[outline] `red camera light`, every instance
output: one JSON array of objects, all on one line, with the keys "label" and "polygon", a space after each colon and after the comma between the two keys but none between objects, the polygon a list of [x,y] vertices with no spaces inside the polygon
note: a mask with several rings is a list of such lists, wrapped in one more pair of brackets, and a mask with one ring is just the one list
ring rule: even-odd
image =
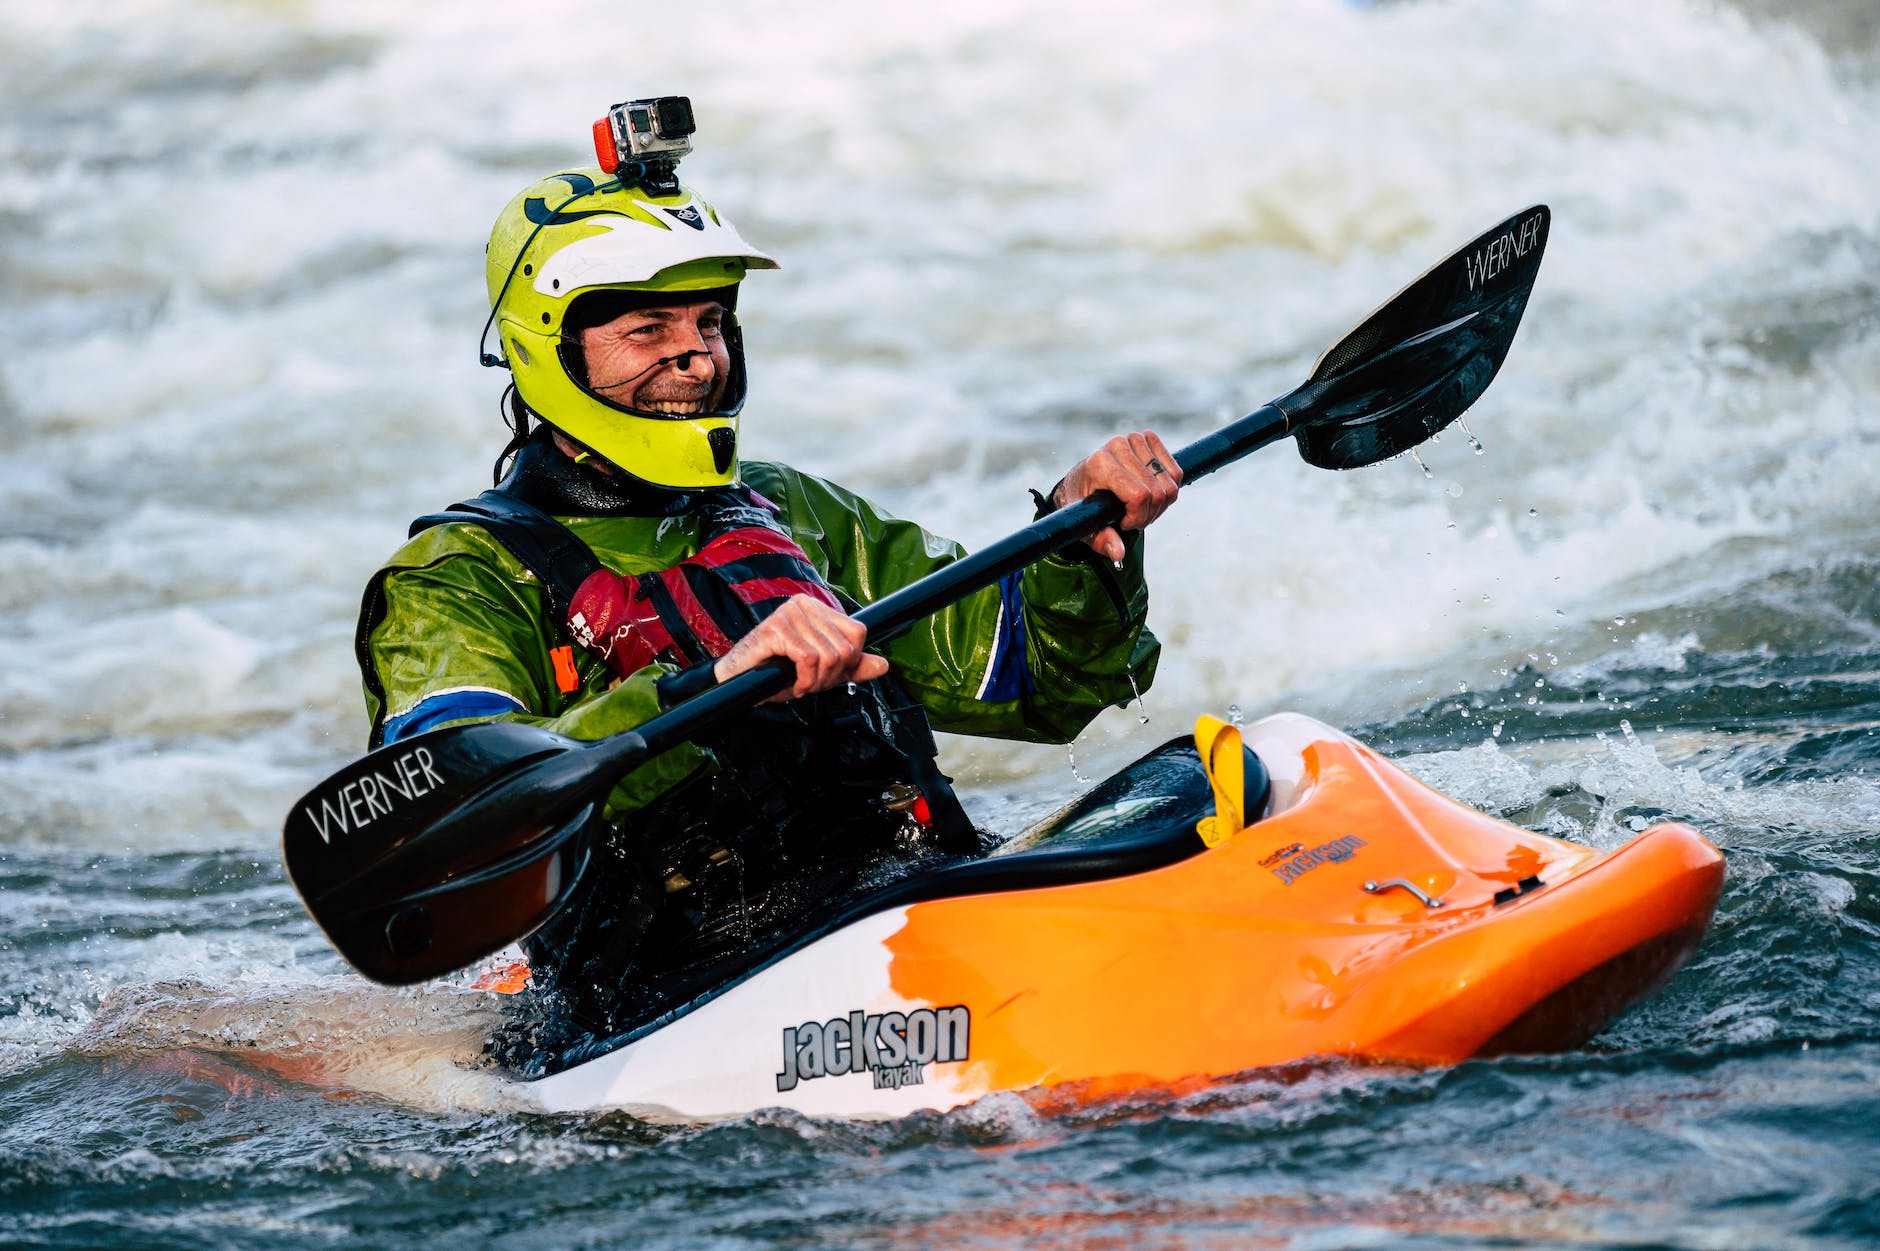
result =
[{"label": "red camera light", "polygon": [[604,117],[593,123],[592,133],[599,166],[605,173],[612,174],[616,172],[618,165],[618,151],[615,144],[610,117]]}]

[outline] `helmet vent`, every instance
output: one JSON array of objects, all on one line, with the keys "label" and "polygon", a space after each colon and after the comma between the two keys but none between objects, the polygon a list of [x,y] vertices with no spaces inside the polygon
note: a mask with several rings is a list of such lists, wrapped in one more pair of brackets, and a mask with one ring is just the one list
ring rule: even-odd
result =
[{"label": "helmet vent", "polygon": [[730,469],[736,449],[736,430],[730,427],[720,427],[711,430],[706,437],[713,456],[715,472],[723,475]]}]

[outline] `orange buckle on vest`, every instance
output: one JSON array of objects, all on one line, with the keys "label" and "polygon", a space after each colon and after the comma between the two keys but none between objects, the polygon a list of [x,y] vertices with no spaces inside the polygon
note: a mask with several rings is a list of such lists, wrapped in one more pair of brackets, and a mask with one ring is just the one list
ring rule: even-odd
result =
[{"label": "orange buckle on vest", "polygon": [[551,649],[549,654],[553,664],[555,678],[559,691],[564,694],[573,693],[580,688],[581,682],[573,661],[572,646],[562,645]]}]

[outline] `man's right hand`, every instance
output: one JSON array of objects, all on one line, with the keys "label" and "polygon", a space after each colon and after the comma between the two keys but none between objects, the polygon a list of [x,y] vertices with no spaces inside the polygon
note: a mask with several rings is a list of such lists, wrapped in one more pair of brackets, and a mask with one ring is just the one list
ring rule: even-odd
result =
[{"label": "man's right hand", "polygon": [[863,650],[867,635],[866,627],[842,611],[806,594],[793,595],[715,662],[713,672],[720,683],[776,655],[790,660],[796,669],[794,686],[773,699],[796,699],[841,683],[867,681],[886,675],[889,665],[885,658]]}]

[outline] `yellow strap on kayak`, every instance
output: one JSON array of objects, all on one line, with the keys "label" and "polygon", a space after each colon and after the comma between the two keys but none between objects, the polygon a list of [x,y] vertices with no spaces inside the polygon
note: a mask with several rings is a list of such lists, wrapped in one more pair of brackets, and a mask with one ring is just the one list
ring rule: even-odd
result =
[{"label": "yellow strap on kayak", "polygon": [[1195,828],[1208,848],[1216,847],[1244,827],[1244,754],[1239,728],[1205,714],[1198,718],[1195,729],[1197,751],[1211,782],[1215,803],[1215,814],[1201,819]]}]

